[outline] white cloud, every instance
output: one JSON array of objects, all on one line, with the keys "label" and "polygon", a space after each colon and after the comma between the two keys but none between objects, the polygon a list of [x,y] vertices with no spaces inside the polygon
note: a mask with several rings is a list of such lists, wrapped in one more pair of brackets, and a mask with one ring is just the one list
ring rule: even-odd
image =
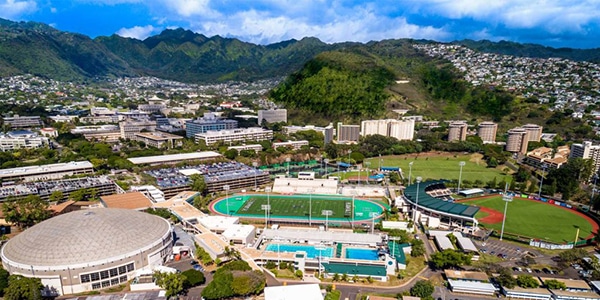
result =
[{"label": "white cloud", "polygon": [[156,28],[151,25],[147,25],[145,26],[136,26],[129,28],[122,28],[117,31],[116,34],[123,37],[134,38],[140,40],[142,40],[146,38],[152,34],[153,32],[157,31],[158,28]]},{"label": "white cloud", "polygon": [[380,16],[368,11],[357,11],[356,15],[343,17],[337,16],[322,24],[314,24],[301,17],[293,19],[283,16],[270,16],[266,13],[252,10],[251,11],[241,12],[218,21],[211,21],[196,23],[193,29],[199,32],[209,35],[216,35],[235,36],[251,42],[265,44],[293,38],[298,39],[309,36],[315,36],[326,42],[334,42],[353,41],[364,42],[389,38],[407,38],[447,39],[450,35],[442,28],[437,28],[430,26],[420,26],[408,23],[406,19],[402,17],[392,19]]},{"label": "white cloud", "polygon": [[13,19],[19,19],[22,15],[33,12],[37,10],[37,3],[32,0],[23,1],[13,0],[5,0],[0,2],[0,18]]},{"label": "white cloud", "polygon": [[210,0],[162,0],[163,5],[164,5],[170,10],[176,12],[179,16],[183,17],[202,16],[208,18],[217,18],[222,14],[210,8]]}]

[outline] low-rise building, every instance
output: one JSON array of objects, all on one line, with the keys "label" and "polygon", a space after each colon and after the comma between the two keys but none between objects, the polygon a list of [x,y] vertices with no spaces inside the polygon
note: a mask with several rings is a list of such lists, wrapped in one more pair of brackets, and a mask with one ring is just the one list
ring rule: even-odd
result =
[{"label": "low-rise building", "polygon": [[273,131],[257,127],[252,128],[234,129],[230,130],[208,131],[204,133],[199,133],[195,135],[196,142],[203,141],[207,145],[211,145],[218,142],[229,143],[238,142],[271,140],[273,137]]},{"label": "low-rise building", "polygon": [[138,132],[140,133],[135,133],[132,139],[138,141],[142,142],[149,146],[157,148],[173,148],[181,145],[183,137],[176,135],[163,132]]},{"label": "low-rise building", "polygon": [[258,110],[258,125],[262,124],[263,120],[269,123],[287,122],[287,110],[285,109],[273,109],[271,110]]},{"label": "low-rise building", "polygon": [[155,131],[156,127],[156,121],[145,120],[141,121],[140,120],[136,121],[125,121],[119,123],[121,138],[128,139],[135,139],[135,134],[144,131],[151,132]]},{"label": "low-rise building", "polygon": [[118,142],[121,137],[119,126],[115,125],[95,125],[91,126],[78,126],[71,130],[71,134],[82,134],[86,140],[91,141],[93,140],[98,141],[102,141],[110,143],[114,142]]},{"label": "low-rise building", "polygon": [[40,136],[37,134],[30,131],[22,130],[17,131],[12,131],[5,134],[0,134],[0,151],[11,151],[19,149],[35,149],[49,146],[49,139],[46,137]]},{"label": "low-rise building", "polygon": [[229,150],[234,149],[238,151],[238,153],[241,151],[246,150],[250,150],[254,151],[258,153],[258,152],[262,151],[262,145],[258,144],[251,144],[247,145],[231,146],[230,145],[227,149]]},{"label": "low-rise building", "polygon": [[44,126],[40,116],[23,116],[15,115],[12,117],[7,117],[3,118],[4,124],[12,129],[29,128],[38,128]]},{"label": "low-rise building", "polygon": [[557,148],[555,152],[552,148],[544,147],[537,148],[527,153],[527,154],[524,160],[525,163],[532,166],[536,168],[543,168],[544,166],[549,169],[555,169],[560,168],[563,164],[567,163],[570,152],[569,146],[565,145]]},{"label": "low-rise building", "polygon": [[280,142],[276,142],[272,143],[272,147],[275,149],[279,148],[280,147],[288,147],[294,149],[292,150],[297,150],[301,149],[302,146],[308,146],[309,144],[310,143],[306,140],[301,140],[299,141],[294,141]]},{"label": "low-rise building", "polygon": [[78,162],[61,163],[13,168],[0,170],[0,178],[3,182],[12,181],[23,181],[54,180],[64,178],[65,176],[69,176],[87,174],[94,174],[93,165],[88,161],[76,161]]}]

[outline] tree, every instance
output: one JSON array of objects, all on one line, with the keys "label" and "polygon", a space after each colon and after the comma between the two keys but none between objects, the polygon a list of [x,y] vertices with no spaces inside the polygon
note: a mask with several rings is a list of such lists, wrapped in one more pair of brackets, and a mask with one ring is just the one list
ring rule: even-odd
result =
[{"label": "tree", "polygon": [[410,290],[410,294],[411,296],[420,297],[421,299],[425,299],[430,298],[434,291],[434,287],[432,283],[430,281],[426,280],[420,280],[415,283],[415,284]]},{"label": "tree", "polygon": [[62,191],[57,190],[57,191],[52,192],[49,197],[49,201],[52,202],[59,202],[63,200],[64,195]]},{"label": "tree", "polygon": [[29,196],[15,200],[8,200],[2,204],[2,212],[4,213],[6,221],[15,224],[21,228],[26,228],[34,225],[42,221],[51,217],[51,213],[48,209],[49,203],[43,200],[37,195],[29,195]]},{"label": "tree", "polygon": [[425,254],[425,250],[424,243],[423,241],[419,239],[414,239],[411,246],[411,254],[409,254],[413,257],[416,257],[421,256]]},{"label": "tree", "polygon": [[191,188],[193,190],[199,192],[204,195],[206,191],[206,184],[204,178],[204,176],[200,174],[194,174],[190,176],[190,180],[192,181]]},{"label": "tree", "polygon": [[4,299],[9,300],[35,300],[42,299],[41,291],[43,288],[40,278],[32,278],[26,277],[19,275],[10,275],[8,278],[8,287],[4,291]]},{"label": "tree", "polygon": [[79,189],[74,191],[70,193],[70,198],[74,201],[82,201],[84,200],[86,195],[87,195],[87,189],[85,188],[81,189]]},{"label": "tree", "polygon": [[566,289],[566,287],[565,283],[554,279],[551,279],[544,281],[544,285],[549,289]]},{"label": "tree", "polygon": [[518,286],[519,286],[523,288],[535,288],[539,287],[539,281],[532,276],[530,275],[518,275],[516,281]]},{"label": "tree", "polygon": [[194,269],[190,269],[180,273],[185,276],[186,279],[184,283],[184,288],[186,289],[200,285],[205,283],[205,278],[204,274],[200,271]]},{"label": "tree", "polygon": [[10,276],[9,272],[2,268],[0,268],[0,296],[1,298],[4,294],[5,289],[8,287],[9,281],[9,276]]},{"label": "tree", "polygon": [[515,278],[512,275],[512,273],[510,269],[506,267],[503,267],[498,270],[499,275],[496,279],[502,286],[510,289],[515,287],[517,283]]},{"label": "tree", "polygon": [[340,275],[337,273],[336,272],[333,276],[332,281],[339,281],[340,279]]},{"label": "tree", "polygon": [[454,267],[458,267],[464,265],[468,265],[472,262],[470,256],[460,252],[450,249],[446,249],[446,250],[439,252],[434,253],[431,257],[430,261],[436,269],[444,269]]},{"label": "tree", "polygon": [[561,252],[558,257],[562,260],[560,261],[567,263],[567,264],[575,262],[587,256],[588,256],[588,254],[584,249],[580,248],[574,248]]},{"label": "tree", "polygon": [[172,296],[176,296],[180,294],[184,291],[184,285],[186,281],[185,275],[178,273],[166,273],[157,271],[153,274],[157,285],[166,291],[166,297],[168,298]]},{"label": "tree", "polygon": [[341,278],[341,280],[345,282],[346,281],[348,281],[348,274],[346,273],[344,273]]}]

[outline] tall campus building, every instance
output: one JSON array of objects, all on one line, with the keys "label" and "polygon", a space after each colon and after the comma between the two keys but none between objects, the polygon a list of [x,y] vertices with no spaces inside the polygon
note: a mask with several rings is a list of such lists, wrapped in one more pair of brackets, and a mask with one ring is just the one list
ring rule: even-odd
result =
[{"label": "tall campus building", "polygon": [[540,142],[541,138],[542,132],[543,127],[535,124],[527,124],[520,127],[524,129],[529,132],[528,136],[530,142],[531,141]]},{"label": "tall campus building", "polygon": [[214,131],[230,129],[234,129],[238,127],[238,122],[234,120],[224,119],[218,117],[212,113],[205,113],[203,117],[198,119],[190,120],[186,122],[186,137],[191,138],[195,137],[196,134],[201,133],[205,133],[210,130],[210,131]]},{"label": "tall campus building", "polygon": [[341,143],[350,142],[358,142],[360,134],[360,125],[343,125],[343,123],[338,121],[337,126],[337,141]]},{"label": "tall campus building", "polygon": [[415,123],[414,119],[399,120],[391,119],[385,119],[383,120],[366,120],[361,122],[361,128],[360,135],[365,136],[377,134],[390,137],[393,137],[399,140],[412,140],[414,137],[414,131]]},{"label": "tall campus building", "polygon": [[449,124],[448,141],[452,142],[453,141],[465,141],[466,139],[467,134],[468,124],[464,122],[453,122]]},{"label": "tall campus building", "polygon": [[577,158],[590,159],[593,161],[594,169],[594,174],[597,173],[600,168],[600,145],[593,145],[591,141],[586,141],[582,143],[572,144],[569,158]]},{"label": "tall campus building", "polygon": [[523,154],[527,153],[528,144],[529,140],[529,132],[522,128],[519,127],[508,130],[508,136],[506,144],[506,151],[510,152],[514,152]]},{"label": "tall campus building", "polygon": [[494,143],[496,139],[497,129],[498,125],[496,123],[487,121],[485,122],[480,123],[479,122],[477,135],[481,138],[484,143]]},{"label": "tall campus building", "polygon": [[285,109],[273,109],[269,110],[258,110],[258,124],[261,125],[264,119],[267,123],[274,123],[283,122],[287,123],[287,110]]}]

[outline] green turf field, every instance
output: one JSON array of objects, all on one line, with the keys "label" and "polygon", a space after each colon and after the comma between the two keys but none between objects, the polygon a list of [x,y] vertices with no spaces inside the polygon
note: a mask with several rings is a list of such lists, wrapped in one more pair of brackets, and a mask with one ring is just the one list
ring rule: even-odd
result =
[{"label": "green turf field", "polygon": [[[514,198],[513,201],[508,203],[505,225],[505,232],[513,233],[535,238],[545,239],[557,243],[571,242],[575,240],[577,227],[581,229],[579,236],[581,240],[593,233],[593,227],[587,220],[575,213],[551,204],[518,198]],[[462,203],[487,207],[503,213],[505,203],[500,196],[465,202],[460,202]],[[486,227],[501,230],[501,222],[494,224],[484,224]],[[480,211],[475,217],[478,218],[485,216]]]},{"label": "green turf field", "polygon": [[[485,183],[492,180],[495,176],[498,183],[505,178],[510,182],[510,176],[505,175],[500,168],[487,168],[486,162],[481,159],[481,154],[465,155],[457,155],[455,158],[453,154],[445,153],[444,154],[427,158],[422,156],[416,158],[416,154],[399,156],[383,156],[381,166],[392,167],[400,167],[408,178],[409,172],[409,163],[413,161],[412,172],[412,179],[420,176],[424,179],[439,179],[458,180],[460,171],[459,162],[462,161],[466,162],[462,172],[462,180],[468,180],[472,182],[476,180],[480,180]],[[377,169],[379,165],[379,157],[365,159],[365,162],[370,162],[370,169]],[[362,165],[366,168],[366,163]]]},{"label": "green turf field", "polygon": [[[228,204],[230,214],[238,216],[242,216],[255,217],[259,218],[264,216],[265,212],[261,207],[269,203],[271,206],[271,216],[274,218],[308,218],[309,214],[309,209],[312,209],[312,218],[325,220],[325,216],[321,215],[323,210],[331,210],[333,215],[329,216],[329,220],[341,219],[348,220],[352,219],[352,198],[317,195],[312,196],[308,195],[271,195],[268,197],[265,195],[239,195],[229,197],[229,200],[222,199],[213,205],[214,209],[218,212],[225,214]],[[368,201],[357,199],[354,202],[355,221],[370,220],[370,213],[373,212],[379,215],[384,209],[383,205],[374,201]]]}]

